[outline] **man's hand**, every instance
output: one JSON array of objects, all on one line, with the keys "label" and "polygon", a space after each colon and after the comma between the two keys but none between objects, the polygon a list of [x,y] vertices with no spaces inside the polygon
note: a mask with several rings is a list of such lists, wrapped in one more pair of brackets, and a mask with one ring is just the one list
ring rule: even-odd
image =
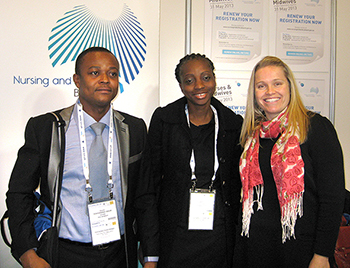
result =
[{"label": "man's hand", "polygon": [[157,266],[157,262],[146,262],[144,266],[144,268],[156,268]]},{"label": "man's hand", "polygon": [[29,249],[31,250],[26,251],[20,258],[21,263],[24,268],[51,268],[51,266],[43,259],[39,257],[33,249]]}]

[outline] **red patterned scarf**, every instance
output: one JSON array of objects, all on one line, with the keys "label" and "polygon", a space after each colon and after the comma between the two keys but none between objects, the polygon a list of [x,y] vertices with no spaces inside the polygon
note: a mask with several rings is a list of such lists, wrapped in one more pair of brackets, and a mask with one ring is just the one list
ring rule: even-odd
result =
[{"label": "red patterned scarf", "polygon": [[[252,136],[248,138],[240,160],[240,172],[243,190],[243,205],[242,228],[242,234],[249,236],[250,219],[253,212],[253,205],[255,201],[259,204],[257,210],[263,210],[262,201],[264,189],[264,185],[258,159],[259,153],[259,134],[261,138],[277,138],[281,132],[281,135],[273,147],[271,155],[271,166],[277,191],[281,212],[282,238],[282,243],[291,237],[295,237],[294,229],[297,218],[303,215],[304,170],[304,163],[301,154],[298,130],[293,136],[291,131],[286,132],[288,124],[288,114],[284,111],[270,121],[263,122],[258,130],[255,131]],[[256,194],[256,198],[254,201],[254,190]]]}]

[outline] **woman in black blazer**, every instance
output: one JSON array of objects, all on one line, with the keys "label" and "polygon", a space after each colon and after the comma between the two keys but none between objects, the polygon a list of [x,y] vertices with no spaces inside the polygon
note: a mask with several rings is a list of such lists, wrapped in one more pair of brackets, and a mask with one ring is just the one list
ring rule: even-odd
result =
[{"label": "woman in black blazer", "polygon": [[[203,55],[197,54],[190,54],[181,59],[175,70],[175,75],[182,91],[185,96],[166,106],[157,108],[152,117],[149,130],[147,143],[143,159],[143,175],[140,180],[137,192],[136,206],[138,210],[138,226],[141,238],[142,248],[146,263],[144,267],[221,267],[232,267],[235,227],[239,205],[241,187],[238,168],[241,151],[239,144],[239,135],[243,118],[237,115],[213,97],[216,88],[216,84],[213,63]],[[213,210],[213,216],[208,215],[207,226],[200,226],[193,217],[189,216],[189,210],[198,212],[199,208],[194,206],[194,201],[197,197],[205,200]],[[214,195],[204,195],[197,192],[208,192]],[[206,222],[201,217],[198,222]],[[190,198],[193,202],[190,209]]]}]

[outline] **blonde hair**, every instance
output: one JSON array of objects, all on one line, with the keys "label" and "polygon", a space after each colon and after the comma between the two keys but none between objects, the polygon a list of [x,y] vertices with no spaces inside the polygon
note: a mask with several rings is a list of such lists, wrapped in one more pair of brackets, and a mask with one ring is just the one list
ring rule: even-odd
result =
[{"label": "blonde hair", "polygon": [[261,123],[262,122],[267,120],[262,110],[258,105],[255,98],[255,74],[260,69],[269,66],[276,66],[282,68],[289,83],[290,95],[290,101],[286,112],[289,113],[289,123],[286,131],[292,130],[294,134],[299,129],[300,140],[300,144],[306,141],[311,113],[308,114],[308,111],[305,107],[301,99],[294,76],[288,65],[278,58],[273,56],[266,56],[256,64],[252,72],[250,79],[248,90],[245,116],[240,137],[240,143],[243,148],[248,137],[252,136],[255,130],[258,129]]}]

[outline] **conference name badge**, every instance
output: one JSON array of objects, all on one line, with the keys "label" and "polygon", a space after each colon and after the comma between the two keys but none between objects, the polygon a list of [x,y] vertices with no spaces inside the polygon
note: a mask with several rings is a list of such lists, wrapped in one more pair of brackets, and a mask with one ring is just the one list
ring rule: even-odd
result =
[{"label": "conference name badge", "polygon": [[189,223],[188,230],[213,230],[214,212],[215,199],[216,191],[214,190],[211,191],[206,189],[198,189],[194,190],[190,190],[190,195],[189,218]]},{"label": "conference name badge", "polygon": [[88,204],[88,208],[92,238],[92,242],[93,246],[104,244],[121,239],[119,228],[118,218],[115,200],[111,199],[104,201],[96,202]]}]

